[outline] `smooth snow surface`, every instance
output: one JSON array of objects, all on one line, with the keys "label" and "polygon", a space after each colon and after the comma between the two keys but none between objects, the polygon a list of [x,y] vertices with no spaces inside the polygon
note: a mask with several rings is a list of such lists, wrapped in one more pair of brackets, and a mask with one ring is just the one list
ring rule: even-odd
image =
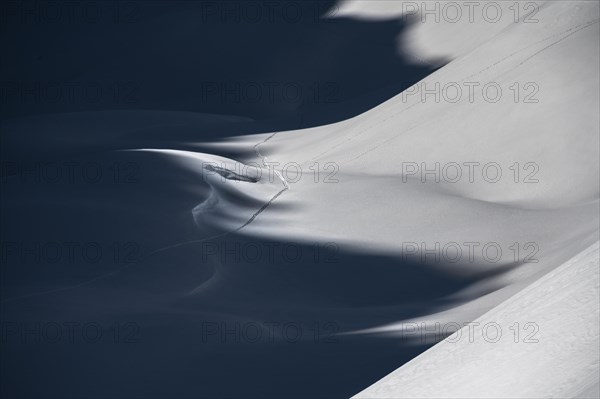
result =
[{"label": "smooth snow surface", "polygon": [[357,395],[356,398],[534,398],[570,398],[597,397],[600,355],[598,346],[599,326],[599,245],[596,243],[506,301],[480,317],[448,338]]},{"label": "smooth snow surface", "polygon": [[[36,161],[88,158],[108,167],[135,164],[140,177],[130,184],[68,185],[48,191],[38,185],[12,191],[4,217],[13,226],[15,242],[28,240],[33,229],[41,242],[64,234],[66,241],[139,243],[139,257],[124,266],[107,259],[84,269],[78,264],[21,268],[18,258],[2,277],[2,313],[5,320],[29,323],[40,321],[137,321],[145,335],[138,346],[72,346],[67,357],[53,344],[25,350],[16,345],[5,353],[8,377],[22,396],[97,396],[262,397],[311,396],[406,397],[598,397],[600,165],[600,3],[596,1],[522,1],[536,7],[535,22],[512,18],[513,1],[499,1],[505,17],[496,23],[465,18],[455,23],[429,18],[423,23],[417,13],[400,25],[409,5],[433,7],[441,1],[340,1],[327,16],[333,24],[219,24],[213,41],[210,24],[198,24],[196,3],[185,2],[168,18],[149,18],[118,55],[84,73],[76,62],[63,73],[91,81],[126,76],[148,86],[152,95],[131,109],[110,109],[37,115],[2,122],[3,145],[15,157]],[[339,81],[342,95],[338,104],[292,103],[278,99],[275,104],[217,104],[200,110],[199,83],[213,74],[224,81],[299,81],[311,88],[314,80]],[[265,325],[291,323],[306,332],[296,344],[278,336],[277,342],[206,342],[199,339],[209,326]],[[319,341],[308,333],[316,326],[333,325],[336,344]],[[280,249],[291,242],[304,258],[291,262]],[[239,248],[263,250],[255,260],[239,256]],[[110,26],[112,42],[119,43],[121,32]],[[493,342],[495,326],[503,331],[499,341]]]},{"label": "smooth snow surface", "polygon": [[[275,201],[279,208],[269,208],[240,232],[252,236],[332,240],[357,250],[400,255],[409,243],[423,243],[426,250],[437,243],[494,242],[504,250],[499,261],[492,263],[476,251],[474,262],[439,263],[435,267],[461,274],[478,273],[484,268],[500,272],[496,277],[477,283],[450,297],[454,304],[411,320],[426,330],[438,323],[464,323],[480,317],[500,322],[539,323],[540,343],[530,345],[506,343],[441,344],[396,374],[360,395],[366,397],[386,397],[570,396],[593,393],[598,381],[598,328],[597,251],[587,250],[574,260],[551,272],[598,240],[599,146],[599,3],[587,1],[540,1],[535,23],[507,21],[491,26],[485,23],[416,23],[411,32],[414,55],[419,59],[452,59],[449,63],[412,88],[364,114],[339,123],[300,131],[278,132],[261,145],[261,150],[288,178],[291,187]],[[409,170],[406,165],[464,164],[472,162],[500,164],[502,178],[492,183],[476,174],[473,180],[462,178],[458,182],[440,181]],[[498,85],[504,90],[498,101],[486,101],[479,90],[471,102],[465,91],[459,101],[436,100],[432,94],[424,100],[419,89],[464,83]],[[342,2],[338,15],[381,19],[380,8],[395,7],[400,11],[402,2]],[[217,145],[198,145],[245,152],[268,135],[237,138]],[[352,332],[392,337],[402,334],[404,319],[394,323]],[[525,263],[508,250],[513,243],[537,245],[536,263]],[[522,103],[509,88],[514,84],[534,83],[537,89],[534,102]],[[515,162],[535,169],[534,181],[515,181],[511,167]],[[235,229],[240,222],[229,218],[213,218],[210,222],[222,228]],[[300,178],[287,165],[292,163],[303,172]],[[310,171],[317,167],[322,172],[316,181]],[[526,285],[531,287],[514,298]]]}]

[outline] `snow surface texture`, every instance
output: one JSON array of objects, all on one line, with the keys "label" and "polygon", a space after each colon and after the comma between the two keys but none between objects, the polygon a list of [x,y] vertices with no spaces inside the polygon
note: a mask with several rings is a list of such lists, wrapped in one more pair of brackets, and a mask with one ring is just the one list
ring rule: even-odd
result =
[{"label": "snow surface texture", "polygon": [[[506,268],[506,273],[455,294],[456,306],[409,321],[425,332],[437,323],[459,323],[474,320],[499,322],[505,332],[515,322],[539,324],[539,344],[515,343],[509,340],[492,345],[480,338],[474,342],[442,343],[370,389],[361,393],[360,397],[571,397],[597,394],[598,374],[598,246],[585,250],[598,240],[598,163],[599,11],[598,2],[538,2],[537,23],[522,23],[505,19],[500,23],[416,23],[411,34],[414,53],[421,59],[452,58],[451,62],[418,84],[430,88],[457,83],[498,84],[505,90],[499,101],[469,100],[465,94],[458,102],[423,100],[418,86],[355,118],[332,125],[271,135],[247,136],[213,146],[241,151],[262,141],[261,150],[276,166],[296,162],[305,174],[314,164],[339,166],[335,184],[322,184],[303,176],[275,201],[282,208],[268,209],[240,232],[255,236],[332,239],[365,250],[395,254],[402,253],[401,242],[426,243],[426,248],[449,242],[494,242],[507,249],[513,242],[539,244],[538,262],[514,265],[510,251],[504,251],[500,262],[491,265],[477,252],[475,264],[445,265],[456,272],[471,273],[475,267]],[[513,162],[534,163],[538,168],[534,184],[516,184],[510,176],[492,184],[483,179],[423,183],[421,174],[408,174],[407,163],[428,165],[498,162],[505,176]],[[403,2],[378,2],[350,1],[341,5],[337,15],[374,18],[387,14],[396,7],[400,16]],[[534,82],[539,89],[536,103],[519,104],[507,88],[515,83]],[[354,332],[360,334],[402,335],[406,321]],[[219,213],[207,215],[207,222],[233,230],[241,221],[218,217]],[[495,284],[504,286],[486,295],[475,295]],[[302,212],[288,213],[284,209],[301,203]],[[271,198],[273,191],[265,191],[265,199]]]},{"label": "snow surface texture", "polygon": [[[542,397],[547,398],[598,397],[599,354],[598,350],[599,318],[599,245],[596,243],[561,266],[474,321],[471,327],[464,328],[357,395],[356,398],[424,398],[431,397],[466,398],[510,398]],[[536,325],[530,324],[527,333],[523,335],[523,325],[534,320]],[[518,329],[514,322],[520,322]]]},{"label": "snow surface texture", "polygon": [[[358,395],[362,397],[591,397],[598,395],[598,345],[599,133],[600,7],[597,1],[540,1],[535,24],[512,20],[511,2],[500,2],[507,17],[494,24],[481,20],[415,22],[398,45],[413,62],[442,67],[417,84],[369,111],[338,123],[299,130],[240,136],[216,142],[198,142],[198,125],[211,131],[252,122],[242,118],[167,111],[108,111],[41,116],[3,125],[14,137],[27,142],[22,152],[64,151],[131,150],[110,152],[116,161],[137,160],[151,179],[116,195],[99,196],[85,208],[74,192],[66,198],[37,196],[72,209],[70,222],[93,220],[95,228],[73,229],[58,212],[44,212],[46,235],[76,231],[93,242],[97,233],[125,243],[143,229],[150,249],[139,265],[93,270],[75,278],[70,269],[55,277],[57,288],[12,285],[4,291],[3,312],[16,320],[72,320],[89,321],[90,315],[122,314],[124,320],[148,315],[151,335],[132,357],[145,367],[131,367],[118,347],[91,353],[74,349],[74,356],[111,362],[111,378],[122,382],[122,390],[95,386],[98,373],[66,358],[58,368],[55,347],[46,347],[41,359],[11,350],[12,362],[29,371],[32,364],[56,374],[42,382],[35,374],[18,387],[35,397],[58,386],[65,374],[79,385],[54,396],[81,396],[92,385],[96,395],[137,396],[161,394],[179,396],[282,396],[272,392],[323,396],[315,386],[321,382],[348,388],[357,375],[382,364],[382,355],[405,345],[419,354],[424,342],[439,344]],[[344,346],[301,347],[264,345],[245,358],[237,348],[188,345],[198,336],[202,320],[218,321],[223,320],[295,320],[309,325],[316,320],[337,320]],[[346,258],[337,265],[229,264],[213,258],[199,268],[197,244],[217,238],[313,244],[336,243]],[[404,15],[406,5],[424,2],[382,1],[342,1],[329,18],[387,19]],[[463,249],[459,261],[433,260],[430,250],[456,243]],[[421,93],[434,88],[460,85],[463,94],[457,102]],[[462,164],[462,177],[452,182],[453,170],[441,181],[423,171]],[[503,89],[499,101],[485,101],[481,87],[491,83]],[[392,365],[348,395],[353,395],[403,363],[392,353]],[[460,326],[472,323],[449,337],[431,335],[440,326]],[[283,359],[295,367],[314,358],[300,373],[277,362]],[[243,365],[234,373],[235,384],[220,370]],[[502,175],[494,180],[496,169],[481,174],[486,164],[498,165]],[[496,343],[493,328],[484,327],[496,322],[503,334]],[[96,134],[97,143],[78,134],[85,129]],[[502,253],[482,252],[482,246],[490,243]],[[65,134],[64,143],[56,141],[47,131]],[[467,84],[476,85],[474,101],[470,101]],[[365,342],[364,352],[356,352],[355,342]],[[471,258],[465,243],[477,244]],[[521,89],[518,102],[514,97],[514,84]],[[479,165],[470,179],[468,165]],[[28,132],[38,132],[37,139],[28,139]],[[523,102],[531,92],[535,101]],[[8,370],[19,376],[19,367]],[[136,207],[124,207],[127,199]]]}]

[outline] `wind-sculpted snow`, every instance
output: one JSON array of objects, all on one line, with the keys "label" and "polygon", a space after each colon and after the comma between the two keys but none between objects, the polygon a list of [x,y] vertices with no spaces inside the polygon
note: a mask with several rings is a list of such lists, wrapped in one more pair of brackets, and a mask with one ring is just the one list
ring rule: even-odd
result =
[{"label": "wind-sculpted snow", "polygon": [[[436,244],[461,243],[496,244],[504,253],[491,263],[484,253],[476,252],[471,262],[428,261],[432,268],[453,274],[468,275],[484,268],[498,273],[450,294],[455,303],[418,317],[351,332],[394,337],[403,331],[403,321],[415,323],[424,334],[438,323],[467,323],[494,307],[598,240],[598,111],[599,21],[598,3],[545,3],[537,15],[539,24],[512,24],[397,97],[358,117],[332,125],[278,134],[263,145],[261,151],[283,171],[292,162],[305,174],[276,200],[284,207],[270,209],[239,233],[252,237],[285,237],[296,240],[334,240],[341,245],[368,253],[383,253],[403,259],[424,259]],[[438,84],[471,82],[482,86],[490,81],[506,90],[515,82],[534,82],[539,90],[535,101],[520,105],[510,94],[496,100],[424,101],[419,87],[434,87]],[[435,177],[435,164],[439,169],[447,165],[493,165],[504,178],[474,175],[457,181]],[[312,177],[311,171],[327,164],[334,165],[337,172],[331,185]],[[211,147],[249,153],[249,136]],[[536,246],[535,259],[513,259],[512,245]],[[534,178],[526,180],[510,173],[525,166]],[[418,250],[407,255],[407,243],[417,244]],[[431,391],[428,395],[438,396],[441,391]],[[391,390],[391,397],[403,391]]]},{"label": "wind-sculpted snow", "polygon": [[[354,397],[359,398],[427,398],[441,396],[447,398],[592,398],[598,396],[599,354],[598,349],[599,319],[599,245],[596,243],[489,312],[474,320],[471,327],[465,327]],[[518,323],[528,326],[529,332],[521,331]],[[489,326],[496,328],[489,335],[483,330]],[[498,331],[505,336],[495,337]]]},{"label": "wind-sculpted snow", "polygon": [[[382,66],[381,84],[400,70],[412,76],[408,89],[390,98],[366,84],[351,88],[345,96],[359,103],[308,107],[277,104],[296,119],[257,121],[244,117],[153,110],[84,112],[38,116],[2,122],[3,140],[21,158],[35,162],[70,162],[96,165],[105,174],[84,189],[67,181],[50,190],[25,185],[2,196],[12,211],[2,214],[20,243],[33,228],[38,241],[57,236],[99,245],[106,254],[96,263],[63,262],[2,269],[2,318],[17,323],[66,321],[112,323],[133,319],[141,331],[137,345],[75,346],[66,358],[58,345],[3,351],[2,358],[15,366],[6,371],[26,396],[89,396],[88,386],[97,387],[94,396],[295,397],[325,396],[398,397],[574,396],[597,392],[599,192],[599,5],[593,1],[540,3],[538,23],[456,24],[419,23],[408,26],[411,45],[405,55],[414,65],[397,59]],[[507,342],[487,345],[487,340],[446,342],[471,323],[500,323],[505,332],[516,322],[538,325],[540,342],[524,349]],[[306,58],[327,61],[328,49],[352,26],[368,27],[359,18],[383,18],[379,6],[407,2],[341,2],[338,26],[329,31],[311,28],[311,37],[324,38],[318,52]],[[436,87],[481,87],[491,83],[504,91],[494,102],[478,90],[473,101],[465,91],[458,101],[430,91]],[[355,115],[374,99],[390,99],[352,118],[322,126],[342,115]],[[65,390],[56,383],[65,372],[77,383]],[[236,104],[244,115],[265,112],[261,103],[256,110]],[[297,63],[304,82],[313,72],[303,63]],[[162,104],[169,96],[158,96],[142,105]],[[339,81],[353,82],[353,73],[345,71]],[[309,129],[283,130],[279,127],[317,125]],[[111,384],[97,384],[99,370]],[[380,29],[398,31],[392,20]],[[377,64],[367,68],[377,82]],[[323,68],[333,73],[340,67],[336,63]],[[24,247],[18,258],[28,257],[30,247]],[[281,66],[265,58],[259,65]],[[176,62],[193,71],[196,63],[183,63]],[[398,368],[372,388],[362,390]],[[356,51],[347,61],[364,58]],[[148,71],[142,81],[155,79]],[[408,83],[390,85],[392,91]]]}]

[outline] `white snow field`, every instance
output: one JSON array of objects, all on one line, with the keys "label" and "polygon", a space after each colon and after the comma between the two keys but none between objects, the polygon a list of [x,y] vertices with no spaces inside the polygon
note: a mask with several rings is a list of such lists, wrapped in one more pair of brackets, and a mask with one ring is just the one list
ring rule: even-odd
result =
[{"label": "white snow field", "polygon": [[[599,132],[600,6],[597,1],[520,2],[535,6],[533,16],[523,8],[517,21],[513,16],[514,2],[500,2],[505,17],[493,24],[476,14],[473,23],[466,16],[454,23],[432,18],[414,23],[406,40],[413,60],[435,61],[444,66],[403,93],[357,117],[334,124],[307,129],[233,138],[217,143],[196,143],[202,152],[231,150],[246,154],[252,176],[262,169],[260,179],[211,178],[210,184],[216,195],[193,210],[197,221],[250,236],[311,241],[333,241],[351,250],[396,256],[408,255],[427,261],[442,253],[434,266],[459,274],[504,271],[451,296],[449,305],[418,318],[347,333],[378,334],[389,339],[406,333],[406,322],[419,327],[410,334],[422,335],[438,324],[477,322],[474,341],[442,342],[361,393],[359,397],[582,397],[598,395],[598,336]],[[350,1],[341,3],[334,17],[382,19],[404,15],[408,3],[420,5],[424,2],[383,1]],[[218,160],[213,155],[175,151],[163,151],[196,169],[206,171],[206,163]],[[504,334],[498,343],[488,343],[481,335],[483,324],[498,323]],[[522,340],[535,327],[537,343]],[[520,342],[514,342],[513,324],[519,323]],[[224,168],[244,165],[223,159]],[[243,166],[234,173],[245,175]]]},{"label": "white snow field", "polygon": [[477,319],[469,326],[462,329],[354,397],[361,398],[428,398],[433,397],[456,398],[523,398],[532,397],[555,398],[598,398],[599,367],[598,339],[599,329],[599,263],[598,242],[517,294]]}]

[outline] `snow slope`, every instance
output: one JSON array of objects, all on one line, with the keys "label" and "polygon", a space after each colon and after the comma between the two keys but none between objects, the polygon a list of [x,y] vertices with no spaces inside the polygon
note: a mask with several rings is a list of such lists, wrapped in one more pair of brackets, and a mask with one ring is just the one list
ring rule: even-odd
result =
[{"label": "snow slope", "polygon": [[[545,2],[536,15],[538,24],[510,23],[490,38],[486,23],[451,25],[455,33],[438,46],[443,47],[464,37],[484,35],[484,44],[473,43],[473,47],[412,88],[370,111],[340,123],[304,130],[243,137],[216,144],[197,144],[205,151],[237,151],[246,156],[246,162],[260,162],[252,149],[268,137],[260,149],[279,170],[290,177],[290,189],[277,199],[278,208],[268,208],[241,233],[256,236],[330,240],[366,251],[401,255],[410,243],[421,244],[420,252],[450,243],[496,243],[503,250],[499,261],[492,262],[477,250],[472,261],[440,265],[458,273],[470,273],[483,268],[508,271],[498,280],[506,287],[465,306],[452,316],[461,320],[473,318],[516,292],[596,241],[598,233],[598,130],[599,7],[597,2]],[[465,92],[458,101],[449,101],[441,94],[438,102],[433,95],[422,97],[419,89],[467,82],[480,85],[495,84],[504,92],[497,101],[489,101],[476,91],[472,100]],[[495,175],[476,170],[470,180],[465,166],[457,182],[424,175],[423,170],[453,164],[464,165],[475,162],[481,168],[489,163],[497,165],[502,177],[493,182]],[[533,102],[516,101],[511,86],[532,83],[538,89]],[[525,246],[532,243],[539,250],[535,255],[536,263],[525,262],[509,248],[515,243]],[[206,222],[231,230],[240,226],[237,220],[215,217]],[[434,23],[430,30],[425,22],[414,29],[432,33],[442,29]],[[514,175],[515,162],[523,174]]]},{"label": "snow slope", "polygon": [[[507,19],[494,26],[484,22],[451,24],[417,23],[414,28],[416,57],[423,59],[451,57],[452,61],[410,89],[370,111],[340,123],[310,129],[232,139],[219,144],[197,144],[203,149],[238,151],[250,162],[258,162],[250,148],[262,141],[261,150],[284,176],[288,176],[289,189],[274,202],[279,206],[266,209],[240,233],[254,236],[312,240],[333,240],[356,250],[405,256],[408,242],[421,244],[419,255],[426,260],[427,250],[450,243],[496,243],[503,250],[499,261],[490,262],[484,253],[474,252],[475,261],[433,262],[441,270],[467,275],[487,270],[503,271],[500,275],[471,286],[451,297],[452,304],[412,320],[426,329],[437,323],[465,323],[481,316],[531,284],[542,285],[541,291],[530,288],[523,300],[547,294],[543,286],[567,279],[572,272],[565,265],[542,280],[538,280],[597,241],[599,220],[599,120],[599,3],[584,1],[540,1],[535,24]],[[444,379],[427,386],[431,371],[420,370],[422,380],[406,392],[390,389],[387,395],[462,396],[575,395],[598,382],[588,378],[597,367],[597,331],[588,327],[598,321],[597,310],[590,312],[575,299],[552,311],[565,326],[572,322],[570,307],[588,315],[566,330],[539,325],[542,334],[546,328],[548,343],[531,346],[530,352],[521,353],[519,346],[505,346],[500,356],[506,358],[503,365],[513,373],[490,373],[487,378],[497,378],[496,384],[467,385]],[[443,177],[438,181],[421,173],[425,169],[470,163],[498,165],[502,177],[492,183],[490,175],[462,178],[455,182]],[[559,378],[549,377],[545,368],[535,366],[546,362],[518,362],[522,355],[528,359],[571,338],[574,342],[553,360],[559,362],[571,352],[573,369]],[[580,287],[591,302],[598,297],[597,276],[592,270],[597,252],[584,252],[585,266],[578,273],[589,273],[587,281],[572,281],[569,299]],[[378,15],[370,2],[348,2],[340,8],[341,15]],[[404,330],[400,322],[353,332],[394,337]],[[514,257],[509,248],[514,244],[539,247],[533,263]],[[490,84],[503,90],[499,97],[475,90],[473,98],[467,95],[465,84],[480,88]],[[438,87],[463,87],[461,98],[441,90],[439,99],[422,92]],[[206,221],[222,228],[235,229],[240,223],[215,216]],[[480,355],[472,344],[468,351],[454,352],[453,358],[464,356],[465,363]],[[533,181],[513,175],[515,163],[533,173]],[[526,102],[521,91],[516,99],[513,85],[536,92]],[[543,308],[531,308],[525,314],[543,321]],[[514,381],[527,370],[528,377],[522,379],[528,390]],[[367,396],[385,392],[376,387]],[[447,378],[455,378],[450,365]],[[499,344],[484,349],[498,351]],[[410,370],[402,378],[413,378]],[[590,356],[578,357],[587,350]],[[448,343],[435,351],[444,351]]]},{"label": "snow slope", "polygon": [[[442,342],[359,395],[363,397],[594,396],[598,391],[598,256],[600,188],[599,175],[600,4],[595,1],[539,1],[534,24],[515,21],[509,11],[514,2],[499,2],[508,17],[492,24],[477,17],[475,22],[415,21],[399,46],[413,62],[442,67],[422,81],[369,111],[338,123],[299,130],[240,136],[214,142],[201,141],[228,131],[264,131],[247,118],[153,111],[109,111],[41,116],[2,124],[8,144],[22,141],[22,156],[59,152],[92,154],[109,165],[136,161],[141,173],[136,184],[118,185],[111,191],[98,184],[85,192],[73,186],[52,195],[36,185],[21,194],[50,205],[10,197],[12,225],[22,226],[21,215],[31,214],[41,238],[77,232],[79,240],[141,241],[144,255],[133,265],[101,264],[83,272],[76,267],[8,270],[17,277],[28,274],[23,287],[16,283],[3,290],[2,313],[15,320],[90,320],[90,315],[145,321],[146,343],[133,348],[132,364],[119,348],[72,352],[90,364],[115,364],[108,371],[125,389],[113,392],[111,383],[97,389],[93,395],[134,396],[164,394],[184,396],[273,396],[336,393],[363,389],[444,336],[431,336],[432,329],[477,321],[475,341]],[[305,329],[318,321],[335,321],[341,345],[270,345],[222,346],[196,345],[203,321],[222,322],[295,322]],[[19,349],[9,352],[15,377],[33,366],[53,371],[56,377],[41,381],[34,373],[18,387],[36,397],[41,392],[59,392],[64,374],[80,384],[68,394],[82,397],[97,380],[97,372],[68,359],[54,368],[59,351],[48,345],[39,357],[23,357]],[[310,261],[298,264],[276,256],[271,262],[233,262],[219,256],[205,257],[203,242],[225,247],[231,243],[270,249],[272,244],[301,243]],[[329,18],[387,19],[404,16],[405,6],[422,2],[360,0],[341,2]],[[341,261],[335,264],[313,262],[315,245],[334,243]],[[481,338],[483,324],[497,322],[505,335],[493,344]],[[522,340],[536,324],[538,343],[514,342],[511,327],[517,321]],[[341,74],[349,82],[361,74]],[[50,274],[49,282],[35,279],[44,273]],[[185,69],[194,72],[196,63],[188,63]],[[371,64],[364,72],[377,75]],[[195,47],[193,35],[184,42]],[[152,73],[140,80],[153,82]],[[235,370],[224,377],[222,369]]]},{"label": "snow slope", "polygon": [[600,305],[598,301],[599,289],[599,244],[596,243],[506,301],[480,317],[445,340],[355,396],[357,398],[422,398],[433,397],[456,398],[545,398],[598,397],[598,383],[600,354],[598,345]]}]

